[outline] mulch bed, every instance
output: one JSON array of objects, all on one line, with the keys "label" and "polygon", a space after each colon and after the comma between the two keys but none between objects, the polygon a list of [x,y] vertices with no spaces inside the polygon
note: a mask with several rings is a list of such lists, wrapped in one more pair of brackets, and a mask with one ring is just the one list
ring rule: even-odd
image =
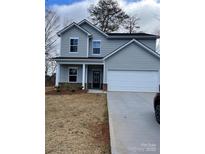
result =
[{"label": "mulch bed", "polygon": [[69,95],[74,94],[78,94],[87,93],[87,90],[78,90],[74,91],[64,90],[57,91],[54,87],[52,88],[47,88],[45,92],[46,95],[64,95],[71,94]]},{"label": "mulch bed", "polygon": [[65,91],[67,90],[62,91],[62,90],[59,92],[55,91],[57,90],[51,90],[53,91],[49,91],[44,94],[49,95],[64,95],[71,94],[69,95],[74,94],[78,94],[87,93],[87,90],[81,90],[73,92],[71,91]]}]

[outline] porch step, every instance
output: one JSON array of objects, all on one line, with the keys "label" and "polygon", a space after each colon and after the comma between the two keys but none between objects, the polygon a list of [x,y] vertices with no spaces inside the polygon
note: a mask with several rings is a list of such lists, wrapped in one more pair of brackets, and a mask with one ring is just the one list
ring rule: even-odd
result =
[{"label": "porch step", "polygon": [[88,92],[89,93],[108,93],[106,91],[100,90],[89,89]]}]

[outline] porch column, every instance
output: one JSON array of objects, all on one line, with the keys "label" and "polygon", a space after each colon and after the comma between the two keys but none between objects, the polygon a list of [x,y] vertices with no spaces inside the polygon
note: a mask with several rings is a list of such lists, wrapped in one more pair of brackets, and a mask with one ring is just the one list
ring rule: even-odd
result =
[{"label": "porch column", "polygon": [[105,64],[103,64],[103,85],[105,82]]},{"label": "porch column", "polygon": [[57,63],[56,72],[56,76],[55,85],[56,87],[59,86],[60,78],[60,65],[61,64]]},{"label": "porch column", "polygon": [[82,75],[82,86],[83,88],[81,89],[85,89],[85,64],[83,64]]},{"label": "porch column", "polygon": [[86,65],[85,68],[85,89],[87,89],[87,88],[88,84],[87,86],[88,76],[88,65]]},{"label": "porch column", "polygon": [[106,71],[106,67],[104,62],[103,67],[103,90],[106,91],[107,91],[107,80],[105,80],[106,74],[105,75]]}]

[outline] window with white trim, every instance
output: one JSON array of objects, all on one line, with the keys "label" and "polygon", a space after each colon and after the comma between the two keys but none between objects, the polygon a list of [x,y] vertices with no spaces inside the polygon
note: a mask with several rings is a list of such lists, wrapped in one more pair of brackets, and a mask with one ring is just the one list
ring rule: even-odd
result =
[{"label": "window with white trim", "polygon": [[69,82],[77,82],[77,68],[69,68]]},{"label": "window with white trim", "polygon": [[93,54],[100,54],[100,49],[101,51],[100,47],[101,49],[101,41],[99,40],[93,40]]},{"label": "window with white trim", "polygon": [[70,38],[70,52],[77,52],[78,50],[78,40],[80,39],[76,38]]}]

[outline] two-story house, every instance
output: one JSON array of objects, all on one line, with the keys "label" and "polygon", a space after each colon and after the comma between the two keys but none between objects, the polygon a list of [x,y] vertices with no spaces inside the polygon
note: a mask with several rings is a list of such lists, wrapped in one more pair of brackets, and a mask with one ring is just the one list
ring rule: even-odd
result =
[{"label": "two-story house", "polygon": [[81,84],[84,89],[101,89],[111,91],[126,91],[149,92],[155,92],[159,91],[159,80],[160,58],[159,54],[155,50],[157,36],[143,33],[136,33],[132,34],[124,33],[105,33],[87,20],[83,20],[78,23],[73,23],[64,28],[57,33],[60,38],[60,56],[53,59],[57,61],[56,82],[56,87],[60,83]]}]

